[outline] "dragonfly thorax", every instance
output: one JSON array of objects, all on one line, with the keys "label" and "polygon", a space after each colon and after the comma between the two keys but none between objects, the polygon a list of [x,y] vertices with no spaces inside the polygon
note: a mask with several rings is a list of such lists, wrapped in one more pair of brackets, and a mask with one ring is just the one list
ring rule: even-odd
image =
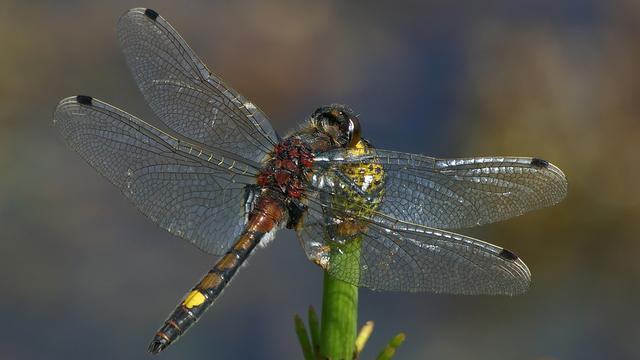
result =
[{"label": "dragonfly thorax", "polygon": [[277,189],[285,195],[298,199],[302,195],[303,185],[310,170],[313,162],[313,154],[309,146],[302,141],[297,137],[289,137],[276,145],[272,153],[271,158],[267,161],[266,165],[260,172],[257,178],[257,184],[261,186],[265,186]]}]

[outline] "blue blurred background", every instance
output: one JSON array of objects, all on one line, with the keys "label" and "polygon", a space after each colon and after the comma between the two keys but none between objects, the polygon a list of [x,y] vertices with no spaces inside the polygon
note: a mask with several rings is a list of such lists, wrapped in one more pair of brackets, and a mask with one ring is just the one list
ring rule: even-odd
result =
[{"label": "blue blurred background", "polygon": [[[0,359],[145,359],[148,340],[182,295],[208,270],[215,260],[158,228],[63,143],[51,123],[53,110],[60,98],[77,94],[93,95],[157,124],[134,84],[117,45],[114,26],[119,15],[134,6],[152,7],[169,20],[215,72],[268,113],[281,135],[298,125],[319,105],[335,102],[347,103],[359,113],[364,133],[376,146],[443,157],[486,155],[530,155],[548,159],[563,169],[570,181],[570,194],[561,205],[502,223],[463,232],[514,250],[528,263],[533,275],[531,291],[519,297],[467,297],[361,291],[360,322],[375,320],[376,328],[362,359],[371,359],[396,332],[407,332],[407,340],[397,354],[397,359],[640,359],[638,312],[640,293],[639,238],[640,184],[640,2],[633,0],[593,1],[481,1],[349,2],[251,1],[145,2],[5,1],[0,1],[0,317]],[[292,315],[305,313],[308,304],[321,305],[321,270],[307,261],[293,233],[284,230],[268,248],[257,251],[214,307],[194,329],[160,358],[170,359],[301,359],[292,324]]]}]

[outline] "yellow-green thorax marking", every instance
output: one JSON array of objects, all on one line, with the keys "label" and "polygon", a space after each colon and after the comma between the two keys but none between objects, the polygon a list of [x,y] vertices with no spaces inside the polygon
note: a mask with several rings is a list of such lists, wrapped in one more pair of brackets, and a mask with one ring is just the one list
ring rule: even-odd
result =
[{"label": "yellow-green thorax marking", "polygon": [[[334,202],[338,207],[346,210],[351,214],[367,217],[377,208],[382,198],[384,190],[384,170],[379,161],[375,160],[369,163],[346,164],[340,165],[340,171],[350,178],[361,191],[367,195],[366,197],[355,189],[347,187],[343,189],[347,196],[340,197]],[[352,155],[362,156],[363,155],[371,155],[376,152],[366,141],[360,140],[353,149],[346,150]]]},{"label": "yellow-green thorax marking", "polygon": [[[335,196],[332,204],[334,208],[343,210],[344,214],[333,214],[340,222],[328,230],[326,242],[329,246],[329,254],[330,260],[326,269],[331,274],[339,273],[342,280],[355,284],[359,283],[360,273],[360,251],[363,234],[366,230],[367,225],[366,221],[356,219],[360,217],[367,218],[374,213],[382,200],[384,193],[384,181],[385,175],[384,170],[379,161],[375,160],[364,163],[342,164],[338,169],[352,181],[351,186],[340,187],[339,193]],[[351,155],[373,155],[375,151],[366,141],[360,140],[354,147],[348,150]]]}]

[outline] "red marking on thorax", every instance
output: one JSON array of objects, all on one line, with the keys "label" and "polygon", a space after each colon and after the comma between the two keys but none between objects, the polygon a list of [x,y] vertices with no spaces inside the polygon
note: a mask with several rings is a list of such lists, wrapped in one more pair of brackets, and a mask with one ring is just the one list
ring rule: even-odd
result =
[{"label": "red marking on thorax", "polygon": [[284,194],[298,199],[302,194],[303,188],[303,182],[313,163],[313,154],[310,148],[298,138],[288,138],[275,146],[272,157],[258,175],[257,180],[258,185],[271,187],[279,190]]}]

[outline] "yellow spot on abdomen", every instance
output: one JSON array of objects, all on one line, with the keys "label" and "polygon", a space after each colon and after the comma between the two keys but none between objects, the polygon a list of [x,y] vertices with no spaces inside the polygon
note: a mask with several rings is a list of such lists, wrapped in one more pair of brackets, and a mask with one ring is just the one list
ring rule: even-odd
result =
[{"label": "yellow spot on abdomen", "polygon": [[183,307],[184,306],[188,309],[199,306],[200,305],[204,302],[206,298],[205,297],[201,292],[197,290],[193,290],[188,294],[183,303]]}]

